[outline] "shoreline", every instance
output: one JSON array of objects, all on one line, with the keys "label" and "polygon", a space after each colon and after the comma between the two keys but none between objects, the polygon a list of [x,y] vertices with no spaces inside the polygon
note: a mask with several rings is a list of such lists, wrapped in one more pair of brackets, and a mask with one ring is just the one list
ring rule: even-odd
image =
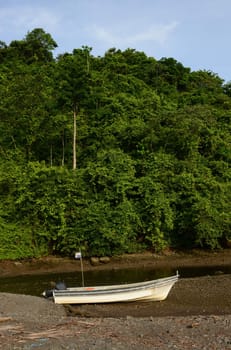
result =
[{"label": "shoreline", "polygon": [[[187,350],[191,348],[202,349],[214,349],[225,350],[231,349],[231,337],[230,333],[231,317],[231,300],[230,296],[231,284],[231,275],[219,274],[220,275],[180,279],[173,287],[165,301],[160,302],[86,305],[68,308],[43,298],[16,294],[0,293],[0,335],[1,341],[0,348],[4,350],[38,348],[44,350],[79,349],[84,350],[95,349],[137,350],[143,348],[150,350],[163,350],[172,349]],[[179,266],[219,266],[221,271],[223,266],[231,265],[231,250],[211,253],[199,252],[192,254],[173,253],[175,254],[157,256],[152,254],[134,255],[113,258],[109,263],[98,266],[91,266],[88,261],[83,261],[87,270],[117,269],[122,268],[144,267],[159,268],[165,266],[174,267]],[[17,276],[23,274],[38,274],[42,272],[75,271],[81,267],[73,259],[51,258],[39,260],[16,262],[0,262],[0,271],[2,276]]]},{"label": "shoreline", "polygon": [[[166,254],[158,255],[150,253],[138,254],[129,254],[117,257],[111,258],[108,263],[102,263],[96,266],[91,265],[89,260],[84,260],[84,267],[85,271],[93,271],[116,270],[133,268],[146,269],[159,269],[163,268],[175,270],[179,270],[184,267],[192,267],[217,268],[216,274],[192,278],[180,278],[174,286],[166,300],[162,303],[136,303],[135,305],[130,303],[118,304],[79,305],[77,308],[70,306],[67,311],[69,315],[88,317],[124,317],[128,315],[135,317],[147,317],[155,315],[162,316],[182,316],[198,314],[231,314],[231,300],[228,291],[231,291],[231,274],[226,274],[222,271],[228,266],[231,267],[231,250],[214,252],[196,251],[184,253],[180,252],[173,252]],[[7,261],[0,261],[0,276],[12,278],[25,275],[32,275],[34,276],[42,274],[73,272],[82,270],[80,262],[70,258],[50,257],[19,262]]]},{"label": "shoreline", "polygon": [[[0,293],[0,336],[1,340],[0,349],[9,350],[16,349],[24,350],[37,347],[43,350],[54,350],[68,349],[77,350],[102,349],[109,350],[113,349],[120,350],[137,350],[141,348],[149,350],[163,350],[172,349],[187,350],[193,348],[207,350],[213,349],[226,350],[231,349],[231,337],[230,333],[231,317],[231,304],[230,299],[231,275],[215,276],[209,276],[181,280],[175,284],[167,299],[161,302],[116,304],[85,305],[77,308],[77,314],[72,313],[63,306],[55,304],[47,299],[25,295]],[[225,313],[221,312],[222,302],[225,302]]]},{"label": "shoreline", "polygon": [[[137,254],[126,254],[110,258],[107,262],[92,265],[89,259],[83,259],[84,271],[94,271],[129,268],[149,268],[156,269],[165,267],[177,270],[181,267],[194,267],[207,266],[211,267],[215,266],[219,267],[226,266],[231,266],[231,249],[226,249],[226,250],[211,252],[196,250],[188,252],[172,251],[165,252],[164,254],[155,254],[148,252]],[[82,270],[78,259],[70,258],[49,256],[43,258],[22,260],[20,261],[0,260],[0,277],[12,277],[20,275],[41,274],[56,272],[73,272]]]}]

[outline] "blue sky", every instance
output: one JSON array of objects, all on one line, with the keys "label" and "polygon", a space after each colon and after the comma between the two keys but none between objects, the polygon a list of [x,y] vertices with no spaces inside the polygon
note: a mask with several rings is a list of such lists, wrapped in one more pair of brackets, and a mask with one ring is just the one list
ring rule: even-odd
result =
[{"label": "blue sky", "polygon": [[231,49],[230,41],[231,27],[231,0],[0,0],[0,40],[8,44],[13,40],[23,39],[27,33],[35,28],[42,28],[51,35],[58,45],[55,54],[69,52],[84,45],[92,47],[94,56],[103,56],[108,49],[113,47],[123,50],[130,48],[145,52],[149,56],[159,59],[163,57],[172,57],[193,70],[208,70],[217,74],[226,81],[231,81],[231,63],[230,59]]}]

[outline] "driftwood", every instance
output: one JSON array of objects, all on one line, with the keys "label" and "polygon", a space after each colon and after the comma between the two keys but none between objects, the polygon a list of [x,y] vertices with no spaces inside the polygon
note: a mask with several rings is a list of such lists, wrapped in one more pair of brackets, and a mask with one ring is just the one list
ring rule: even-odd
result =
[{"label": "driftwood", "polygon": [[0,322],[6,322],[14,320],[10,317],[0,317]]},{"label": "driftwood", "polygon": [[27,340],[34,340],[42,338],[57,338],[55,339],[66,337],[70,337],[75,336],[84,332],[84,329],[76,331],[76,325],[81,324],[81,327],[87,328],[96,326],[94,325],[96,324],[92,323],[78,320],[77,322],[75,321],[64,323],[59,324],[49,329],[33,332],[23,332],[21,342],[23,342]]},{"label": "driftwood", "polygon": [[79,320],[71,318],[67,321],[62,322],[50,327],[41,326],[36,330],[31,331],[30,329],[24,327],[26,326],[22,324],[10,317],[0,317],[0,334],[1,342],[10,342],[13,338],[15,343],[24,343],[28,341],[36,341],[40,339],[57,339],[76,336],[82,333],[86,332],[86,329],[97,326],[97,322],[90,322],[83,320]]},{"label": "driftwood", "polygon": [[23,339],[26,340],[33,340],[43,338],[58,338],[62,337],[74,336],[83,332],[79,331],[74,331],[71,329],[58,329],[52,328],[46,331],[36,332],[34,332],[26,334],[23,335]]},{"label": "driftwood", "polygon": [[15,325],[9,324],[7,325],[1,325],[0,328],[0,335],[3,333],[1,332],[12,331],[10,332],[15,331],[21,330],[20,331],[24,328],[20,325]]}]

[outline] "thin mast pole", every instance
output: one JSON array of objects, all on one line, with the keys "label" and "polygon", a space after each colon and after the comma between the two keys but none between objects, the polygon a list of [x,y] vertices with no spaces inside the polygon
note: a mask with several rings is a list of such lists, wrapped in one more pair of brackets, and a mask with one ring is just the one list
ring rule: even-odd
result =
[{"label": "thin mast pole", "polygon": [[83,265],[82,254],[80,250],[80,259],[81,269],[82,283],[83,288],[84,286],[84,276]]}]

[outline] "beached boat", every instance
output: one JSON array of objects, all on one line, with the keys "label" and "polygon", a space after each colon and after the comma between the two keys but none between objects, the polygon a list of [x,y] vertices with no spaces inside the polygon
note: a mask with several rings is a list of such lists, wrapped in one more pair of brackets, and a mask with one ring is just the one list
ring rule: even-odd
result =
[{"label": "beached boat", "polygon": [[176,275],[172,276],[149,281],[136,283],[116,285],[104,286],[80,287],[75,288],[57,289],[56,288],[51,291],[45,291],[43,295],[52,297],[55,303],[60,304],[84,304],[109,303],[139,301],[160,301],[166,299],[172,287],[177,281],[179,277],[178,272]]}]

